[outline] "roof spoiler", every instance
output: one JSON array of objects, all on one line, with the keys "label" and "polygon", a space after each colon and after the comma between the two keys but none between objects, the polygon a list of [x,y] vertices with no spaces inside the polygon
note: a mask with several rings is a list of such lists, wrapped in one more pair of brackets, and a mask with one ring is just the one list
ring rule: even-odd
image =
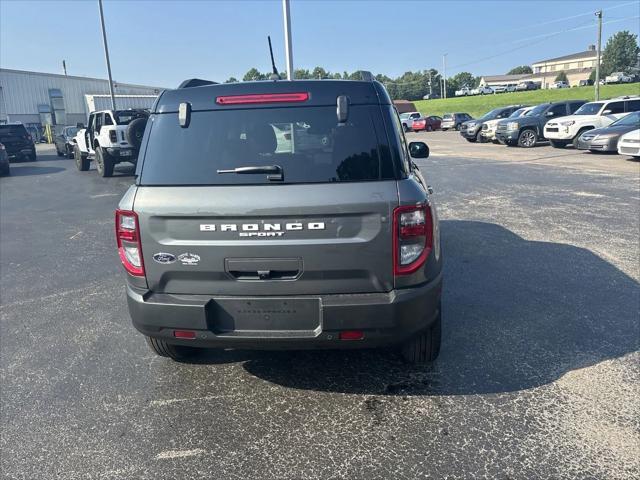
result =
[{"label": "roof spoiler", "polygon": [[178,89],[195,87],[209,85],[213,85],[219,83],[217,82],[195,78],[191,78],[193,79],[188,79],[182,82],[178,87]]}]

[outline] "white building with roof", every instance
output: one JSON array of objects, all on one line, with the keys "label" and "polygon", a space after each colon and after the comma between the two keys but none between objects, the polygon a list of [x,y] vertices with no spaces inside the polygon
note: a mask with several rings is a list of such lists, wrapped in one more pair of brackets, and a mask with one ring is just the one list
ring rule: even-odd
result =
[{"label": "white building with roof", "polygon": [[[108,80],[95,78],[17,70],[2,68],[0,72],[0,123],[23,123],[32,131],[40,131],[43,125],[50,124],[55,127],[85,123],[90,111],[111,108]],[[158,94],[165,88],[123,83],[114,81],[117,108],[150,108]]]}]

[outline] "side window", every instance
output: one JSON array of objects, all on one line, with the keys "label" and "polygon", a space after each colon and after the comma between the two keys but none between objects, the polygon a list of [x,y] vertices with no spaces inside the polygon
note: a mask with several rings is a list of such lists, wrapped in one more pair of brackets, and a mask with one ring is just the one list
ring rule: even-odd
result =
[{"label": "side window", "polygon": [[89,118],[87,126],[87,130],[88,130],[92,129],[95,125],[95,115],[93,114],[92,113],[89,117]]},{"label": "side window", "polygon": [[110,113],[105,113],[104,116],[104,125],[113,125],[114,123]]},{"label": "side window", "polygon": [[640,111],[640,100],[630,100],[628,101],[627,102],[626,111],[629,112],[633,112]]},{"label": "side window", "polygon": [[607,114],[615,114],[624,113],[625,109],[624,108],[624,102],[619,101],[621,102],[612,102],[606,105],[604,108],[603,112],[608,110],[611,111]]},{"label": "side window", "polygon": [[571,114],[575,113],[580,106],[582,106],[583,103],[579,102],[574,102],[569,104],[569,113]]},{"label": "side window", "polygon": [[95,115],[95,132],[99,134],[101,128],[103,123],[103,115],[102,113]]},{"label": "side window", "polygon": [[564,104],[558,104],[560,105],[555,105],[550,108],[549,111],[553,113],[553,117],[563,116],[566,115],[566,105]]},{"label": "side window", "polygon": [[411,171],[409,160],[407,143],[404,134],[397,110],[394,109],[392,117],[393,117],[394,126],[397,134],[400,140],[401,146],[401,160],[403,164],[403,168],[406,173]]},{"label": "side window", "polygon": [[415,113],[411,115],[411,118],[416,119],[420,118],[420,114],[419,113]]}]

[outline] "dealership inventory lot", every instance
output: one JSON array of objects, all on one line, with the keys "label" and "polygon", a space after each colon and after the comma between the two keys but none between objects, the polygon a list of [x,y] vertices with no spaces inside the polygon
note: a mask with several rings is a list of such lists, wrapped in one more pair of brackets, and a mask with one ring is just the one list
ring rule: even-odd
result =
[{"label": "dealership inventory lot", "polygon": [[640,164],[617,155],[596,155],[542,146],[526,150],[466,142],[455,132],[409,134],[430,144],[432,157],[419,163],[436,193],[446,255],[442,352],[432,367],[408,367],[392,352],[210,352],[198,364],[176,363],[152,355],[129,321],[113,232],[113,212],[121,195],[133,181],[132,169],[120,164],[113,178],[101,179],[94,170],[80,174],[71,160],[58,158],[51,147],[39,148],[37,163],[12,163],[12,177],[0,179],[0,223],[2,406],[1,468],[6,478],[415,478],[421,476],[520,478],[552,477],[633,478],[640,469],[638,435],[638,352],[638,226]]}]

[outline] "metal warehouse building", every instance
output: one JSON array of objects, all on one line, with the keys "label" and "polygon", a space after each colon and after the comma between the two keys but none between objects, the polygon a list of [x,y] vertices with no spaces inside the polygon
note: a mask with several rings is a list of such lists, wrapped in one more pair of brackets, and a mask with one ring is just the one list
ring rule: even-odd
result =
[{"label": "metal warehouse building", "polygon": [[[0,124],[9,123],[22,123],[34,133],[40,133],[43,125],[50,124],[54,126],[73,125],[86,122],[89,111],[111,108],[108,80],[94,78],[5,69],[0,69]],[[163,88],[114,82],[114,89],[116,96],[116,107],[120,109],[133,108],[149,108]]]}]

